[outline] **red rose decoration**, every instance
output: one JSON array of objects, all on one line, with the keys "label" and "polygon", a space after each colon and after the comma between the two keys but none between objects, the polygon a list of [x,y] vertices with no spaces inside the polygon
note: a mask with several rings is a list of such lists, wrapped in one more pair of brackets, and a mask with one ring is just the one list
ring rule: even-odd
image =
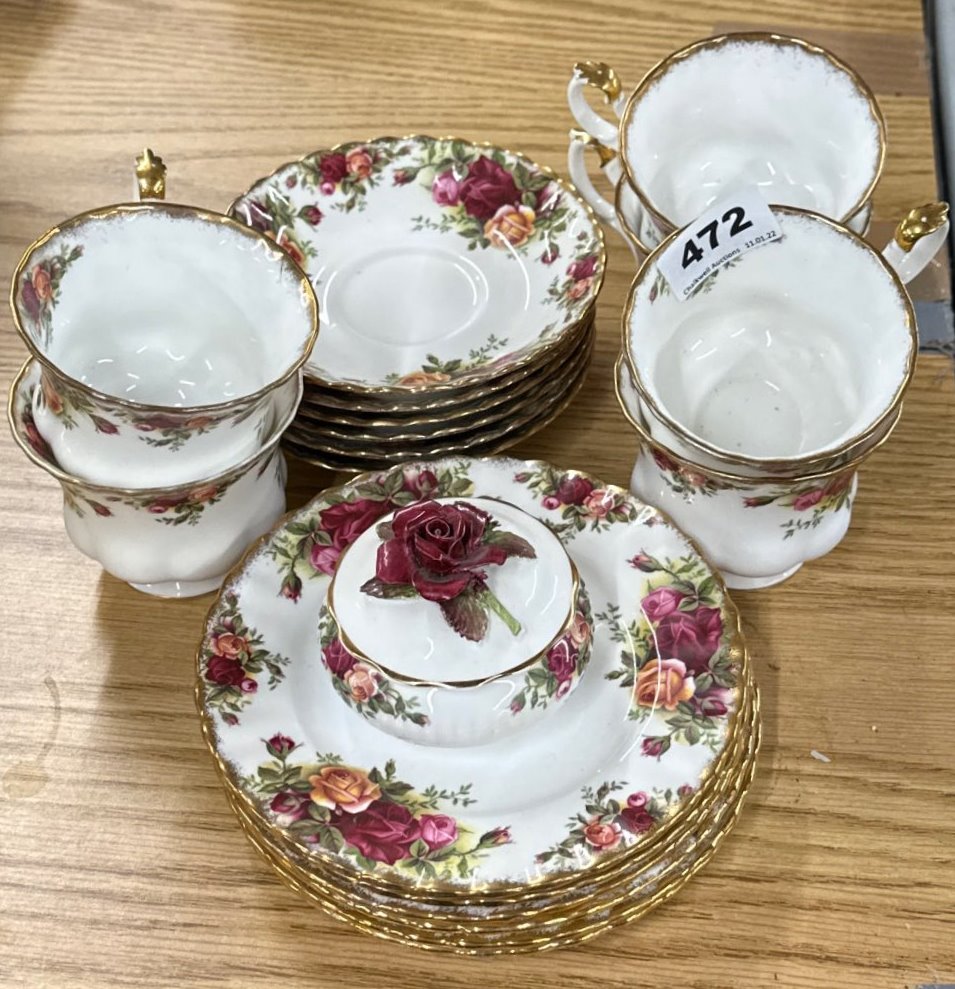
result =
[{"label": "red rose decoration", "polygon": [[419,820],[421,838],[432,851],[437,850],[453,843],[458,838],[458,829],[455,821],[451,816],[440,814],[428,814],[422,816]]},{"label": "red rose decoration", "polygon": [[512,175],[492,158],[481,156],[469,166],[468,174],[460,184],[459,199],[468,214],[485,224],[503,205],[518,206],[521,198]]},{"label": "red rose decoration", "polygon": [[378,548],[376,572],[378,579],[387,584],[411,585],[426,600],[441,602],[455,598],[470,588],[483,587],[486,575],[482,568],[491,564],[502,564],[509,556],[504,548],[483,542],[490,516],[482,510],[463,502],[445,506],[429,502],[410,506],[396,513],[392,522],[393,536]]},{"label": "red rose decoration", "polygon": [[420,471],[410,467],[403,472],[403,490],[424,499],[430,497],[437,489],[439,485],[437,477],[433,471],[426,469]]},{"label": "red rose decoration", "polygon": [[36,321],[38,319],[41,307],[40,301],[32,284],[29,280],[25,280],[22,285],[21,290],[21,301],[23,306],[32,320]]},{"label": "red rose decoration", "polygon": [[268,740],[267,745],[274,753],[278,757],[287,755],[297,747],[295,741],[291,738],[280,733],[277,733]]},{"label": "red rose decoration", "polygon": [[90,418],[97,432],[109,435],[116,435],[119,431],[117,426],[110,421],[102,417],[96,415],[90,414]]},{"label": "red rose decoration", "polygon": [[335,637],[323,649],[322,654],[325,665],[335,676],[342,677],[356,664],[357,660],[344,646],[339,638]]},{"label": "red rose decoration", "polygon": [[568,267],[567,272],[568,276],[576,281],[592,278],[595,272],[597,264],[597,258],[595,254],[572,262]]},{"label": "red rose decoration", "polygon": [[223,656],[215,655],[208,660],[206,668],[206,680],[220,685],[239,686],[245,678],[245,672],[240,662],[236,659]]},{"label": "red rose decoration", "polygon": [[308,793],[300,793],[293,791],[284,791],[275,795],[270,804],[271,811],[285,819],[282,823],[286,825],[307,817],[310,798]]},{"label": "red rose decoration", "polygon": [[582,505],[587,498],[594,490],[594,484],[584,477],[567,475],[561,480],[557,488],[556,496],[562,505]]},{"label": "red rose decoration", "polygon": [[368,859],[393,865],[399,860],[407,856],[409,847],[420,837],[420,826],[409,810],[400,804],[379,800],[373,803],[365,810],[353,815],[344,815],[334,823],[346,841]]},{"label": "red rose decoration", "polygon": [[549,651],[547,655],[547,667],[555,676],[559,684],[571,680],[575,673],[578,656],[578,652],[566,638],[556,643]]},{"label": "red rose decoration", "polygon": [[635,834],[640,834],[650,830],[654,825],[655,822],[653,818],[645,809],[628,806],[621,810],[618,819],[623,828]]},{"label": "red rose decoration", "polygon": [[318,206],[314,205],[310,205],[302,208],[301,215],[303,219],[312,226],[317,226],[323,218],[324,214]]},{"label": "red rose decoration", "polygon": [[797,496],[793,502],[793,508],[797,511],[804,511],[814,507],[817,503],[821,501],[825,494],[825,489],[820,488],[812,491],[806,492]]},{"label": "red rose decoration", "polygon": [[342,180],[348,171],[348,166],[346,158],[344,154],[336,153],[325,155],[319,162],[319,168],[324,182],[336,184]]},{"label": "red rose decoration", "polygon": [[320,516],[320,528],[331,536],[333,546],[339,550],[349,545],[392,507],[388,501],[378,501],[367,499],[358,499],[350,502],[343,502],[324,509]]},{"label": "red rose decoration", "polygon": [[659,757],[667,750],[668,746],[662,737],[655,737],[650,736],[642,738],[641,749],[643,755],[650,757]]},{"label": "red rose decoration", "polygon": [[648,595],[641,602],[643,610],[648,620],[655,623],[670,614],[677,611],[681,602],[686,598],[686,594],[672,587],[664,587],[659,588]]},{"label": "red rose decoration", "polygon": [[702,607],[693,612],[675,612],[662,619],[656,630],[656,643],[658,655],[667,658],[675,658],[681,660],[692,675],[706,671],[708,662],[718,649],[723,631],[722,619],[719,609]]}]

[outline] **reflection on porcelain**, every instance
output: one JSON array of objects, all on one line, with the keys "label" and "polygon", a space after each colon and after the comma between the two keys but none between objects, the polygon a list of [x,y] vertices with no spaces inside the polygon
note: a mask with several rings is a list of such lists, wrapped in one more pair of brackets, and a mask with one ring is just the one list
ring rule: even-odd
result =
[{"label": "reflection on porcelain", "polygon": [[220,471],[255,452],[272,425],[272,391],[292,378],[309,353],[317,332],[316,296],[301,271],[267,239],[224,216],[182,206],[150,203],[103,208],[77,216],[50,231],[26,252],[14,276],[11,299],[16,327],[43,370],[43,387],[36,390],[33,409],[36,426],[65,471],[98,484],[147,487],[168,486]]},{"label": "reflection on porcelain", "polygon": [[[540,723],[542,716],[575,689],[590,657],[592,616],[586,592],[560,541],[546,526],[514,506],[486,499],[435,499],[426,506],[410,505],[362,534],[340,558],[319,622],[323,660],[338,693],[350,707],[396,736],[430,745],[479,745]],[[382,585],[377,577],[385,549],[396,542],[397,523],[404,512],[426,515],[398,538],[401,555],[425,589],[418,595],[408,586]],[[423,594],[447,594],[448,578],[434,576],[427,568],[437,552],[447,564],[456,560],[455,579],[474,577],[459,595],[441,604]],[[467,524],[451,538],[445,532],[458,517],[477,519],[478,535]],[[482,563],[488,549],[499,557]],[[499,560],[510,546],[516,555]],[[479,561],[469,568],[468,553]]]},{"label": "reflection on porcelain", "polygon": [[[691,807],[730,743],[740,698],[743,651],[737,612],[693,546],[655,510],[598,479],[538,462],[454,459],[411,464],[327,490],[284,522],[248,555],[213,606],[198,657],[199,699],[207,741],[237,801],[300,852],[350,876],[404,890],[493,888],[520,893],[541,880],[600,874],[623,860],[625,850],[662,836],[678,814]],[[396,509],[436,499],[496,499],[510,504],[552,529],[578,570],[593,608],[592,652],[586,675],[543,730],[526,732],[517,746],[506,737],[467,750],[408,742],[381,731],[380,721],[354,717],[320,668],[314,625],[343,552]],[[239,695],[246,664],[264,662],[263,657],[281,657],[267,690],[260,686],[237,714],[222,699]],[[238,639],[221,636],[233,626]]]},{"label": "reflection on porcelain", "polygon": [[[568,102],[580,126],[602,144],[621,149],[620,167],[642,203],[641,217],[632,228],[645,252],[738,187],[757,185],[769,202],[809,209],[854,225],[865,223],[858,215],[870,198],[883,168],[886,128],[872,92],[852,69],[824,49],[795,38],[752,32],[726,35],[697,42],[666,57],[649,72],[627,100],[621,95],[611,104],[620,121],[608,122],[588,105],[583,92],[593,83],[593,73],[576,70],[568,88]],[[571,178],[582,188],[594,192],[591,184],[581,182],[579,157]],[[604,199],[599,208],[587,197],[602,215],[613,209]]]},{"label": "reflection on porcelain", "polygon": [[[725,465],[742,465],[777,474],[808,473],[833,458],[855,456],[877,437],[898,408],[913,371],[918,344],[911,302],[898,276],[884,258],[852,232],[819,215],[787,207],[772,207],[782,231],[781,239],[738,257],[706,278],[690,298],[679,302],[656,265],[668,241],[646,260],[631,287],[623,320],[624,350],[654,438],[666,443],[660,424],[690,450],[703,452]],[[930,236],[943,237],[948,223]]]},{"label": "reflection on porcelain", "polygon": [[661,508],[699,544],[709,560],[720,569],[729,588],[750,589],[768,587],[787,579],[805,562],[830,552],[842,539],[848,529],[857,485],[857,468],[890,435],[898,414],[880,440],[853,460],[818,473],[792,477],[744,476],[729,474],[689,460],[651,436],[640,413],[637,395],[624,360],[619,358],[616,367],[617,400],[641,441],[631,478],[631,490],[642,499]]},{"label": "reflection on porcelain", "polygon": [[64,498],[64,520],[69,536],[80,551],[101,563],[106,571],[144,592],[166,597],[188,597],[215,589],[250,541],[268,529],[285,509],[285,463],[277,447],[283,431],[294,416],[301,394],[300,373],[270,392],[269,430],[259,448],[224,471],[201,474],[198,479],[183,484],[134,489],[94,484],[67,472],[40,430],[33,413],[42,379],[39,363],[31,359],[24,365],[11,388],[7,414],[16,440],[30,459],[60,481]]},{"label": "reflection on porcelain", "polygon": [[306,370],[321,382],[358,393],[454,389],[471,381],[483,381],[546,355],[585,314],[600,289],[604,266],[603,238],[590,210],[558,176],[520,155],[499,148],[460,140],[416,136],[347,143],[285,165],[234,202],[229,213],[280,243],[308,273],[321,298],[323,334]]}]

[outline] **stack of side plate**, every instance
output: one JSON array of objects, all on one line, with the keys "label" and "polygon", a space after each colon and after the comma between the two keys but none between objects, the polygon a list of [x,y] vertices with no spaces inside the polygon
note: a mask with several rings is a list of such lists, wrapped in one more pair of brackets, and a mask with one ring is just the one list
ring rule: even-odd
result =
[{"label": "stack of side plate", "polygon": [[305,393],[299,416],[287,435],[287,448],[300,456],[333,469],[356,470],[456,452],[493,453],[521,440],[558,416],[583,382],[593,346],[595,306],[606,264],[603,236],[592,212],[573,187],[519,153],[458,139],[415,136],[355,142],[316,152],[281,167],[232,203],[229,213],[278,241],[306,271],[320,298],[320,337],[306,369]]},{"label": "stack of side plate", "polygon": [[[538,951],[579,942],[643,915],[678,891],[708,861],[734,824],[752,778],[759,744],[759,700],[737,614],[719,579],[688,540],[658,511],[588,475],[538,462],[456,459],[408,464],[327,490],[265,537],[226,582],[210,614],[198,655],[197,698],[203,730],[236,817],[250,841],[282,881],[334,916],[369,934],[431,949],[478,955]],[[409,498],[485,496],[508,501],[546,523],[561,537],[589,593],[594,613],[593,654],[579,688],[532,730],[479,747],[448,749],[398,740],[342,703],[323,664],[316,626],[336,557],[362,531]]]}]

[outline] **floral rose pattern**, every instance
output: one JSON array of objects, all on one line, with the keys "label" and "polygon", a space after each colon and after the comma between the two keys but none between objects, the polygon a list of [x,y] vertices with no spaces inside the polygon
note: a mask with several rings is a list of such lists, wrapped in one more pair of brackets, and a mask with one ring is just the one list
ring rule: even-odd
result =
[{"label": "floral rose pattern", "polygon": [[596,789],[583,787],[584,810],[569,820],[568,834],[562,841],[536,856],[537,863],[557,865],[578,864],[582,858],[593,858],[633,844],[665,818],[669,808],[688,793],[669,789],[653,793],[637,790],[619,799],[611,795],[626,789],[626,784],[616,781],[606,781]]},{"label": "floral rose pattern", "polygon": [[286,527],[281,538],[270,546],[269,552],[279,564],[283,577],[280,593],[289,600],[298,601],[303,582],[319,574],[332,575],[341,552],[363,532],[384,516],[399,508],[427,499],[442,497],[464,497],[472,493],[473,485],[467,475],[467,465],[462,463],[436,473],[428,469],[409,467],[404,470],[381,474],[350,488],[346,494],[337,495],[315,513]]},{"label": "floral rose pattern", "polygon": [[83,255],[83,245],[78,244],[71,246],[64,246],[61,250],[39,262],[22,275],[19,290],[20,308],[34,325],[30,336],[48,346],[52,336],[52,313],[59,300],[61,281],[69,267]]},{"label": "floral rose pattern", "polygon": [[548,289],[548,297],[562,310],[572,309],[582,301],[592,296],[600,262],[595,246],[585,232],[581,233],[578,237],[574,256],[563,274],[555,277]]},{"label": "floral rose pattern", "polygon": [[[507,339],[491,334],[483,346],[471,349],[467,358],[444,360],[433,354],[428,354],[426,360],[420,369],[403,374],[395,372],[385,376],[388,383],[411,388],[420,388],[439,383],[450,381],[468,374],[476,369],[492,363],[492,358],[507,345]],[[506,355],[498,355],[497,361],[506,360]]]},{"label": "floral rose pattern", "polygon": [[353,859],[364,870],[375,871],[391,868],[404,875],[424,879],[469,879],[484,856],[511,840],[508,828],[502,825],[478,836],[448,809],[473,805],[470,783],[451,791],[431,786],[420,792],[397,777],[395,761],[389,760],[382,770],[351,767],[335,754],[317,755],[312,761],[299,763],[289,759],[301,747],[291,738],[279,732],[264,743],[270,757],[247,782],[277,824],[302,843]]},{"label": "floral rose pattern", "polygon": [[262,675],[267,674],[267,685],[271,690],[284,679],[284,667],[289,663],[287,658],[269,653],[263,646],[263,638],[255,629],[246,625],[241,616],[235,594],[228,591],[223,597],[221,605],[207,630],[200,657],[202,676],[206,686],[206,701],[210,708],[218,710],[228,725],[238,724],[240,712],[250,703],[259,688]]},{"label": "floral rose pattern", "polygon": [[508,252],[523,251],[530,243],[543,240],[566,229],[568,211],[559,188],[547,174],[519,160],[510,160],[502,151],[478,148],[461,141],[432,141],[424,147],[419,163],[401,171],[401,185],[416,182],[430,188],[433,202],[443,210],[439,219],[423,215],[415,218],[414,230],[428,229],[443,232],[454,232],[468,240],[468,250],[494,248]]},{"label": "floral rose pattern", "polygon": [[781,524],[785,531],[783,539],[791,538],[797,531],[813,529],[821,523],[827,514],[851,507],[851,490],[854,473],[850,471],[833,477],[824,483],[812,482],[780,493],[745,498],[744,503],[747,508],[757,508],[773,505],[792,508],[796,513],[803,513],[804,517],[794,517]]},{"label": "floral rose pattern", "polygon": [[548,466],[532,472],[516,474],[515,481],[525,485],[537,495],[543,508],[558,514],[556,520],[544,519],[551,529],[565,542],[575,534],[589,528],[594,531],[600,531],[615,523],[633,521],[636,517],[636,508],[625,492],[609,487],[600,489],[587,477],[571,472],[562,472]]},{"label": "floral rose pattern", "polygon": [[544,708],[553,701],[561,699],[569,693],[582,674],[589,661],[592,647],[593,623],[588,595],[581,584],[577,597],[575,616],[567,632],[552,645],[540,662],[527,671],[521,688],[511,701],[510,709],[513,714],[518,714],[526,708]]},{"label": "floral rose pattern", "polygon": [[663,480],[674,493],[681,495],[685,502],[690,503],[698,496],[709,497],[721,491],[733,489],[731,485],[722,482],[708,473],[698,472],[673,460],[660,448],[652,447],[650,452]]},{"label": "floral rose pattern", "polygon": [[392,683],[378,671],[351,654],[340,638],[338,626],[332,614],[323,606],[319,619],[320,642],[323,663],[330,674],[335,690],[346,703],[370,721],[380,716],[409,722],[424,727],[430,722],[428,716],[417,709],[418,701],[416,697],[411,696],[406,699]]},{"label": "floral rose pattern", "polygon": [[664,562],[647,553],[638,553],[629,562],[632,567],[650,576],[649,588],[641,600],[642,617],[626,626],[618,606],[611,604],[598,618],[606,623],[613,640],[621,645],[621,665],[606,676],[631,692],[630,718],[642,722],[657,714],[666,726],[666,733],[644,735],[641,742],[644,756],[659,758],[675,743],[690,745],[704,744],[715,753],[719,748],[733,704],[737,672],[724,641],[721,594],[716,580],[699,558],[691,555]]}]

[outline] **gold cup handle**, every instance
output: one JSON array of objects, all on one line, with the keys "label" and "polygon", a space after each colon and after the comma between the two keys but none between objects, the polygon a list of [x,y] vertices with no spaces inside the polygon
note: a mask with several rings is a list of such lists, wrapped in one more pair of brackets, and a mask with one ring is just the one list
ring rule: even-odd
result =
[{"label": "gold cup handle", "polygon": [[[582,61],[575,64],[573,74],[568,84],[567,99],[569,107],[578,125],[594,139],[613,150],[619,146],[619,119],[626,103],[627,95],[623,90],[620,80],[613,68],[604,62],[594,61]],[[607,104],[612,108],[615,118],[612,122],[599,114],[589,104],[585,95],[587,88],[595,88],[601,91]]]},{"label": "gold cup handle", "polygon": [[912,209],[899,223],[892,239],[883,251],[883,256],[895,269],[904,284],[912,281],[929,263],[935,256],[949,234],[949,204],[942,202],[936,202]]},{"label": "gold cup handle", "polygon": [[140,201],[153,200],[164,200],[166,189],[166,167],[161,158],[153,153],[151,149],[147,147],[135,160],[136,164],[135,174],[136,174],[138,197]]}]

